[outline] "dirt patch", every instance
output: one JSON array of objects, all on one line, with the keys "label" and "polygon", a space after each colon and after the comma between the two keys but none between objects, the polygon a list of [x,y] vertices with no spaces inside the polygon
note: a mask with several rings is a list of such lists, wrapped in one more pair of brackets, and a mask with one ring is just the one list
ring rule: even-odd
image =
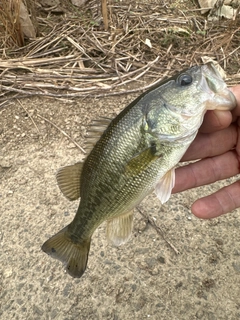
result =
[{"label": "dirt patch", "polygon": [[[65,273],[62,264],[43,253],[40,248],[44,241],[69,223],[74,217],[79,202],[68,202],[61,193],[56,183],[55,174],[60,167],[80,161],[84,154],[59,129],[67,133],[78,145],[83,146],[86,128],[90,121],[100,115],[108,116],[117,113],[136,97],[136,95],[124,95],[113,97],[94,98],[88,92],[88,97],[79,97],[71,102],[49,99],[40,96],[8,101],[8,105],[0,108],[0,194],[1,214],[0,237],[0,318],[5,319],[62,319],[66,320],[85,319],[129,320],[134,319],[174,319],[179,320],[194,319],[213,320],[240,319],[240,256],[239,209],[221,218],[206,221],[198,219],[191,214],[190,204],[200,196],[206,195],[231,182],[231,179],[208,186],[173,195],[169,201],[161,207],[155,196],[151,195],[141,203],[140,210],[145,214],[150,216],[161,229],[164,239],[136,209],[134,220],[134,231],[130,240],[127,244],[118,248],[112,247],[106,241],[104,224],[97,229],[93,236],[87,271],[81,279],[74,279]],[[159,38],[163,60],[162,65],[151,74],[155,78],[161,76],[167,69],[170,73],[184,65],[196,62],[191,54],[196,51],[196,45],[190,48],[186,41],[174,43],[179,34],[172,38],[173,33],[168,33],[168,38]],[[218,38],[210,39],[209,46],[217,41],[220,46],[213,50],[213,54],[222,64],[226,63],[229,75],[239,71],[239,52],[227,46],[229,38],[220,36],[230,55],[221,60],[224,54]],[[177,1],[162,2],[162,10],[174,12],[172,18],[178,17],[177,12],[183,17],[190,8],[195,9],[197,3]],[[198,34],[207,46],[206,34]],[[204,28],[204,17],[196,27]],[[145,82],[138,79],[136,83],[142,88]],[[174,54],[167,50],[171,44],[175,49]],[[158,40],[155,32],[152,42]],[[12,77],[11,70],[5,75]],[[206,45],[206,52],[211,53]],[[239,44],[234,42],[235,49]],[[151,33],[146,27],[149,37]],[[166,69],[166,61],[170,63]],[[6,82],[9,87],[13,84]],[[134,16],[138,12],[133,10]],[[175,249],[169,246],[168,241]]]},{"label": "dirt patch", "polygon": [[211,192],[230,181],[227,181],[175,195],[161,208],[155,196],[151,195],[143,201],[140,207],[143,212],[153,217],[162,230],[166,239],[178,249],[178,255],[136,210],[133,235],[127,244],[119,248],[109,246],[106,241],[104,224],[97,229],[93,237],[87,271],[81,279],[73,279],[65,273],[62,264],[45,255],[39,248],[46,239],[71,221],[77,209],[78,202],[69,203],[60,192],[55,181],[55,173],[59,167],[79,161],[83,156],[77,147],[57,129],[37,116],[37,114],[47,118],[67,133],[82,146],[87,123],[98,114],[108,115],[110,111],[117,112],[133,99],[133,95],[119,99],[107,98],[95,100],[80,99],[73,104],[66,104],[51,100],[35,98],[22,100],[21,105],[17,102],[1,111],[1,133],[0,170],[1,182],[0,194],[1,204],[1,226],[0,230],[1,248],[1,304],[0,313],[3,319],[158,319],[238,319],[240,315],[239,287],[240,261],[239,209],[219,219],[204,222],[191,215],[190,206],[194,199]]}]

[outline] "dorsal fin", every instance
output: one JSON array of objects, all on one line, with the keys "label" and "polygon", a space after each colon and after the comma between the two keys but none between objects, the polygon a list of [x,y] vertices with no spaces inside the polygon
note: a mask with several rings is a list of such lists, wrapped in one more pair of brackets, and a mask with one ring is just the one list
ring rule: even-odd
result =
[{"label": "dorsal fin", "polygon": [[87,133],[85,137],[86,139],[84,146],[87,151],[89,152],[94,146],[108,126],[112,120],[112,119],[105,117],[100,117],[100,118],[91,122],[87,130]]},{"label": "dorsal fin", "polygon": [[76,164],[64,167],[58,170],[58,171],[56,175],[57,182],[60,189],[64,196],[71,201],[78,199],[80,196],[80,178],[82,170],[83,164],[83,162],[78,162]]}]

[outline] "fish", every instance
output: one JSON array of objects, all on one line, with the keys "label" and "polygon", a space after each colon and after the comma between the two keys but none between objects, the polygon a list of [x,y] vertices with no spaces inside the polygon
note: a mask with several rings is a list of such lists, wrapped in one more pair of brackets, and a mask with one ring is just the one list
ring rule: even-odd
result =
[{"label": "fish", "polygon": [[92,235],[99,225],[106,221],[106,234],[109,242],[117,246],[124,244],[130,237],[133,227],[133,212],[135,207],[149,194],[154,191],[162,204],[168,201],[175,183],[175,168],[194,139],[203,121],[204,115],[207,110],[232,110],[236,105],[235,97],[212,64],[194,66],[160,82],[132,102],[113,119],[103,118],[94,121],[90,127],[87,139],[88,154],[84,160],[60,169],[57,173],[57,182],[60,189],[66,198],[72,201],[80,198],[79,206],[75,216],[71,223],[49,239],[42,246],[42,250],[50,256],[63,262],[69,275],[75,278],[80,278],[86,270]]}]

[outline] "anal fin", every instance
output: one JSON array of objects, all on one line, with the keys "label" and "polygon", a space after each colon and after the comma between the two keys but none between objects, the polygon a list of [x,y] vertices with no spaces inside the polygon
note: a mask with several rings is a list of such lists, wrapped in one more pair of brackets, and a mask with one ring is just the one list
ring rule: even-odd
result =
[{"label": "anal fin", "polygon": [[131,210],[131,211],[125,214],[119,216],[107,221],[107,227],[106,232],[108,241],[114,245],[117,246],[124,244],[130,238],[133,227],[133,210]]}]

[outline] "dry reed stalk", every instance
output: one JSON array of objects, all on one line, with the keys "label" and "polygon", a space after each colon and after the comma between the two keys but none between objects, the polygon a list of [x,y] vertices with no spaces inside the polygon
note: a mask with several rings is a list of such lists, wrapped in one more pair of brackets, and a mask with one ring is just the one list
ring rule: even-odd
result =
[{"label": "dry reed stalk", "polygon": [[107,4],[107,0],[101,0],[102,14],[103,18],[104,28],[106,30],[108,30],[108,13]]},{"label": "dry reed stalk", "polygon": [[109,28],[107,32],[98,17],[89,17],[89,11],[93,6],[86,8],[86,13],[82,12],[80,16],[68,15],[56,24],[48,19],[40,18],[41,24],[45,28],[44,34],[36,39],[31,41],[24,47],[8,52],[8,59],[0,59],[0,73],[1,83],[0,104],[7,99],[32,95],[38,95],[70,100],[81,97],[92,96],[102,96],[136,92],[147,88],[162,78],[182,69],[201,62],[202,55],[213,56],[228,72],[227,82],[232,85],[239,81],[240,67],[240,52],[239,47],[240,39],[239,16],[233,21],[209,22],[197,11],[173,11],[162,7],[158,0],[155,4],[145,3],[116,2],[112,2],[108,7]]},{"label": "dry reed stalk", "polygon": [[4,43],[5,47],[23,46],[24,44],[24,38],[23,33],[21,27],[19,16],[20,10],[20,6],[21,0],[1,0],[0,11],[0,20],[4,28]]}]

